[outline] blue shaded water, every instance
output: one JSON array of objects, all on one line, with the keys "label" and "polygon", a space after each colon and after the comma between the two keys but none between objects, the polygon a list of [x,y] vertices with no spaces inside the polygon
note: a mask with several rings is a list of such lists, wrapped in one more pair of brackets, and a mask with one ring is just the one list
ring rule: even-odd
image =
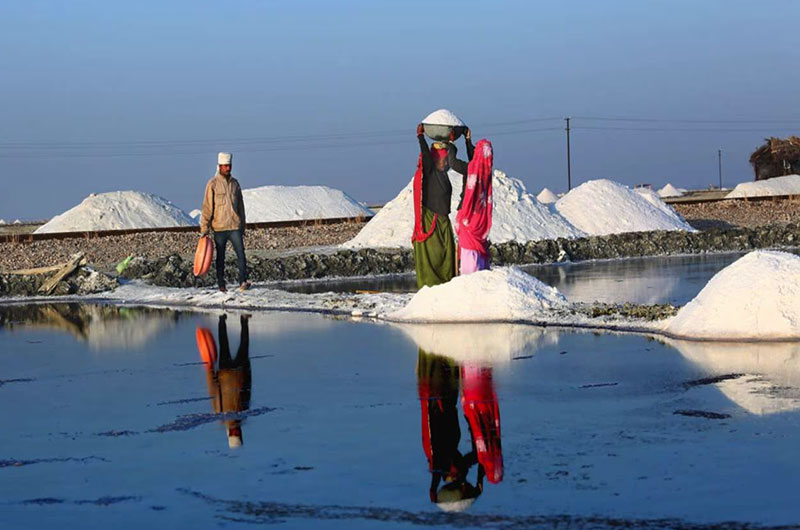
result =
[{"label": "blue shaded water", "polygon": [[[511,325],[483,325],[468,333],[462,328],[401,327],[294,313],[260,313],[244,322],[240,314],[229,313],[220,330],[220,315],[73,305],[0,308],[0,397],[5,405],[0,410],[0,528],[127,528],[156,527],[199,528],[281,523],[283,528],[458,528],[603,527],[677,528],[681,525],[737,521],[774,525],[800,523],[796,494],[800,467],[796,454],[800,435],[800,345],[791,344],[752,346],[661,342],[641,336],[575,332]],[[197,331],[217,349],[215,365],[204,364]],[[475,332],[483,344],[458,339]],[[466,414],[466,408],[481,405],[481,413]],[[425,429],[436,439],[425,441]]]}]

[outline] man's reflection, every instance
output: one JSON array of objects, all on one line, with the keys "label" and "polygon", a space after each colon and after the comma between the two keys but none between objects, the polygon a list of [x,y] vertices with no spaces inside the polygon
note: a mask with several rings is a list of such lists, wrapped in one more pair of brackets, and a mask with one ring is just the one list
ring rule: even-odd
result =
[{"label": "man's reflection", "polygon": [[[220,414],[241,412],[249,409],[251,394],[251,369],[249,357],[249,315],[240,316],[241,333],[239,346],[235,358],[231,357],[226,325],[227,315],[220,315],[218,326],[218,334],[220,345],[218,364],[216,357],[216,349],[210,330],[198,329],[198,344],[201,356],[205,364],[208,388],[214,412]],[[239,448],[243,443],[241,419],[224,420],[226,426],[229,448]],[[201,333],[206,337],[206,343],[201,342]],[[210,335],[211,345],[207,344]]]},{"label": "man's reflection", "polygon": [[[430,500],[444,511],[462,511],[469,507],[482,492],[484,478],[488,469],[490,482],[496,483],[503,479],[502,455],[500,443],[499,412],[491,378],[491,368],[475,367],[462,368],[451,358],[427,353],[420,347],[417,366],[418,390],[421,406],[423,447],[428,461],[431,478],[429,492]],[[471,450],[463,455],[458,448],[461,435],[457,407],[459,395],[459,383],[464,391],[461,399],[471,437]],[[477,481],[473,484],[467,479],[470,468],[477,464]]]}]

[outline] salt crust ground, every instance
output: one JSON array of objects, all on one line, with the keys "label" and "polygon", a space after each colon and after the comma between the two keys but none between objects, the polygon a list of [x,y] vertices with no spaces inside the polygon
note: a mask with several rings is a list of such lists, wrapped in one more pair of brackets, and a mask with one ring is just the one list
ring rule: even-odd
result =
[{"label": "salt crust ground", "polygon": [[196,224],[189,215],[166,199],[152,194],[138,191],[117,191],[101,194],[92,194],[79,204],[54,218],[37,229],[34,233],[44,233],[125,229],[136,228],[151,228],[189,226]]},{"label": "salt crust ground", "polygon": [[738,184],[725,198],[732,198],[759,197],[766,196],[800,195],[800,175],[787,175],[789,176],[777,177],[761,181],[747,182]]},{"label": "salt crust ground", "polygon": [[783,252],[755,251],[716,274],[697,297],[670,319],[654,322],[614,316],[588,317],[555,289],[514,268],[500,268],[457,278],[445,285],[423,289],[415,294],[358,294],[340,293],[302,294],[258,287],[243,293],[235,292],[221,293],[214,289],[186,289],[153,287],[134,281],[113,291],[90,297],[19,299],[22,303],[51,302],[62,300],[103,301],[120,304],[205,309],[279,310],[321,312],[353,317],[366,317],[389,322],[415,324],[480,322],[485,323],[524,323],[546,326],[582,327],[657,334],[675,338],[718,341],[743,340],[800,340],[800,257]]}]

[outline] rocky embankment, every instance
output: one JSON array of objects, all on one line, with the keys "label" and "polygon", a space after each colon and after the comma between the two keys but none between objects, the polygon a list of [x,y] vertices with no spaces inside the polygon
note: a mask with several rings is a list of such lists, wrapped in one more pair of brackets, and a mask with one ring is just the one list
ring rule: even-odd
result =
[{"label": "rocky embankment", "polygon": [[[55,287],[48,295],[55,296],[60,296],[73,294],[88,295],[115,289],[119,284],[117,279],[91,270],[87,268],[81,268],[68,277],[57,283]],[[0,297],[7,296],[38,296],[40,288],[49,277],[43,274],[10,274],[0,273]]]},{"label": "rocky embankment", "polygon": [[[513,265],[635,257],[731,251],[746,251],[762,248],[787,248],[800,246],[800,225],[776,225],[755,228],[717,229],[693,233],[673,231],[643,232],[583,238],[571,240],[565,239],[536,241],[527,243],[509,242],[491,246],[492,262],[497,265]],[[412,250],[362,249],[358,250],[342,250],[326,253],[304,253],[270,258],[252,257],[247,260],[251,281],[274,281],[400,273],[412,271],[414,267]],[[216,280],[213,268],[207,276],[198,280],[192,276],[192,263],[178,254],[153,260],[134,259],[122,277],[133,279],[143,279],[156,285],[178,287],[215,285]],[[226,280],[231,283],[236,281],[235,260],[229,255]]]},{"label": "rocky embankment", "polygon": [[[676,231],[641,232],[574,239],[543,240],[524,243],[510,242],[491,246],[492,260],[495,265],[535,264],[556,262],[732,251],[746,251],[765,248],[790,248],[800,246],[800,225],[788,224],[750,228],[716,229],[692,233]],[[275,281],[358,276],[411,272],[414,265],[412,250],[362,249],[319,252],[304,252],[268,257],[251,254],[248,259],[249,274],[252,281]],[[155,285],[174,287],[208,286],[217,284],[213,268],[204,278],[196,279],[193,275],[191,258],[174,254],[155,258],[135,257],[120,276],[126,279],[140,279]],[[114,288],[117,280],[84,270],[58,285],[53,294],[88,294]],[[45,277],[0,274],[0,296],[34,296]],[[226,281],[231,284],[236,281],[235,258],[229,254]]]}]

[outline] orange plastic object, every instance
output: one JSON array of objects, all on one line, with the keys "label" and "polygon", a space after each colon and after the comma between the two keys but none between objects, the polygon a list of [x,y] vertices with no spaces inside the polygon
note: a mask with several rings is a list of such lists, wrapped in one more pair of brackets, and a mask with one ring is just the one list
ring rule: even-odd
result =
[{"label": "orange plastic object", "polygon": [[207,236],[203,236],[199,240],[195,254],[193,271],[195,276],[198,277],[205,275],[210,268],[214,251],[214,246],[211,238]]},{"label": "orange plastic object", "polygon": [[198,351],[203,362],[210,368],[213,366],[217,358],[217,348],[213,334],[208,328],[198,326],[196,329],[196,339]]}]

